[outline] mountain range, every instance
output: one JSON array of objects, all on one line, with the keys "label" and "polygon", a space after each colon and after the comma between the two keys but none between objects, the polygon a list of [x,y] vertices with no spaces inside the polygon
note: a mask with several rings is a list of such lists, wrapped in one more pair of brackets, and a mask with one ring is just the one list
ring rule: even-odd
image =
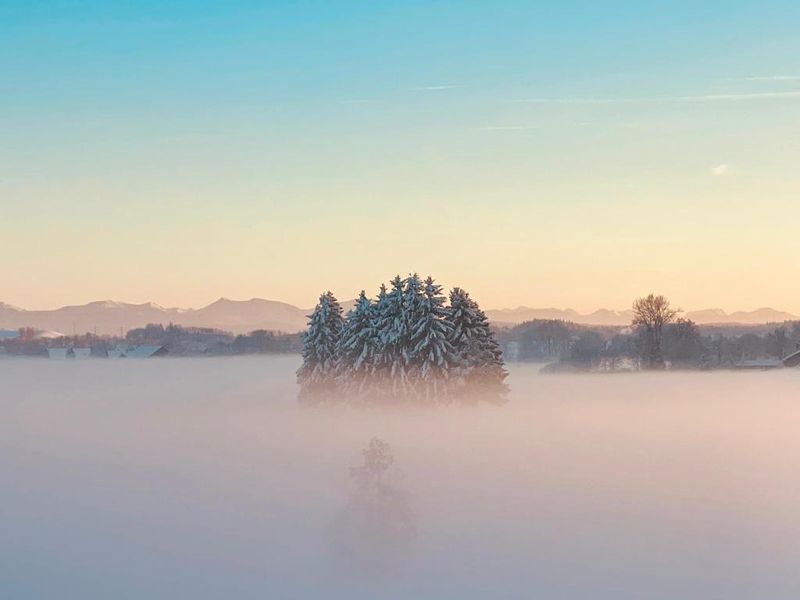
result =
[{"label": "mountain range", "polygon": [[[151,323],[174,324],[190,327],[208,327],[238,333],[244,333],[258,329],[288,332],[298,332],[305,328],[310,308],[302,308],[283,302],[256,298],[244,301],[238,301],[221,298],[210,305],[197,309],[165,308],[153,303],[136,304],[108,301],[92,302],[84,305],[68,306],[52,310],[26,310],[0,302],[0,329],[15,329],[26,327],[66,334],[92,332],[109,335],[122,332]],[[486,314],[492,322],[498,325],[511,325],[535,319],[557,319],[590,325],[625,326],[631,322],[632,312],[603,309],[586,314],[569,309],[519,307],[514,309],[487,310]],[[800,319],[797,315],[768,308],[761,308],[756,310],[727,313],[717,308],[687,312],[681,315],[700,324],[735,324],[752,325]],[[346,311],[353,305],[353,300],[342,303]]]},{"label": "mountain range", "polygon": [[84,305],[68,306],[52,310],[26,310],[0,303],[0,329],[13,329],[28,327],[46,331],[55,331],[67,334],[93,332],[103,335],[113,335],[151,323],[174,324],[189,327],[208,327],[238,333],[244,333],[258,329],[288,332],[296,332],[304,329],[310,309],[302,309],[287,303],[261,299],[238,301],[222,298],[200,309],[165,308],[154,303],[136,304],[108,301],[92,302]]}]

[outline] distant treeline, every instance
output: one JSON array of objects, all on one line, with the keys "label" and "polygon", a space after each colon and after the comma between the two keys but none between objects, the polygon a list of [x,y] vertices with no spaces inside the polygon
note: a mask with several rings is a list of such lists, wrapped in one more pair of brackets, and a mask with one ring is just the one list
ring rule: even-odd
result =
[{"label": "distant treeline", "polygon": [[164,345],[169,351],[170,355],[187,356],[203,354],[208,355],[230,355],[272,353],[299,353],[301,348],[301,334],[291,334],[262,330],[257,330],[247,334],[234,335],[224,331],[208,328],[184,327],[172,324],[165,326],[158,324],[150,324],[143,328],[134,329],[128,332],[125,339],[126,343],[134,345]]},{"label": "distant treeline", "polygon": [[[507,360],[555,363],[565,370],[624,370],[641,368],[648,349],[647,330],[633,325],[628,328],[583,325],[557,320],[536,320],[498,331],[498,339],[504,348]],[[732,367],[745,361],[763,359],[781,359],[800,348],[800,321],[760,326],[699,326],[688,320],[676,319],[663,325],[660,350],[663,360],[673,368],[703,369]]]},{"label": "distant treeline", "polygon": [[[800,321],[760,325],[697,325],[691,321],[677,318],[664,298],[652,296],[640,300],[647,309],[647,299],[664,302],[659,311],[651,311],[663,321],[655,329],[647,317],[626,327],[582,325],[560,320],[535,320],[492,332],[482,311],[467,294],[460,290],[456,297],[456,307],[461,300],[459,294],[464,294],[487,334],[501,353],[509,361],[551,362],[553,370],[594,370],[611,371],[658,367],[661,362],[674,368],[698,369],[729,368],[746,361],[783,358],[800,349]],[[170,356],[219,356],[253,354],[301,353],[303,349],[303,334],[258,330],[241,336],[220,330],[173,325],[149,324],[144,327],[130,330],[124,337],[87,334],[43,340],[35,329],[27,328],[18,329],[18,336],[0,338],[0,355],[47,357],[47,347],[71,347],[90,348],[93,356],[106,357],[108,351],[123,345],[165,346]],[[383,289],[377,301],[360,298],[361,308],[355,314],[374,321],[378,303],[385,307],[387,294],[393,293],[395,298],[402,292]],[[352,335],[366,335],[349,316],[341,321],[344,332],[353,346]],[[434,309],[444,315],[453,310],[453,293],[447,306],[440,295],[435,301],[442,304]],[[414,372],[413,361],[407,355],[414,349],[406,347],[403,359],[410,372]],[[451,319],[438,318],[436,327],[449,327]],[[368,360],[360,369],[375,368]],[[352,348],[347,350],[351,362],[355,360]],[[368,330],[368,337],[374,341],[375,330]],[[382,325],[385,329],[390,321],[385,320]],[[402,280],[394,285],[405,286]],[[391,326],[399,327],[402,320]]]},{"label": "distant treeline", "polygon": [[47,347],[70,347],[91,348],[91,356],[106,357],[108,351],[121,346],[164,346],[170,356],[214,356],[280,353],[300,353],[302,346],[302,336],[298,333],[291,334],[261,330],[257,330],[248,334],[236,335],[223,331],[207,328],[184,327],[177,325],[148,324],[144,327],[130,330],[123,336],[100,336],[88,333],[83,335],[65,336],[54,339],[41,339],[35,330],[27,328],[19,330],[19,337],[1,340],[0,347],[7,355],[47,356]]}]

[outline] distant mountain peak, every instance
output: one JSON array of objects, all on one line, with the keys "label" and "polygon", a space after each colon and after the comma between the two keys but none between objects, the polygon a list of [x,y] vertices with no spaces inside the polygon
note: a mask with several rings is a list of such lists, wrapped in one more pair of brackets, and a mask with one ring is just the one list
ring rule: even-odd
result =
[{"label": "distant mountain peak", "polygon": [[152,302],[148,302],[138,305],[143,308],[150,308],[158,310],[168,310],[168,309],[159,304]]},{"label": "distant mountain peak", "polygon": [[99,334],[114,335],[152,323],[166,325],[171,323],[188,327],[206,327],[241,333],[262,329],[291,333],[303,330],[307,323],[307,310],[282,302],[256,298],[242,301],[231,300],[223,297],[202,309],[165,308],[153,302],[135,304],[106,300],[94,301],[83,305],[67,306],[52,310],[25,311],[0,303],[0,329],[17,329],[21,327],[30,327],[41,330],[63,331],[76,333],[95,332]]},{"label": "distant mountain peak", "polygon": [[102,300],[100,301],[95,301],[87,303],[84,307],[101,308],[120,308],[128,305],[123,303],[110,300]]},{"label": "distant mountain peak", "polygon": [[[53,310],[26,310],[0,302],[0,329],[16,330],[21,327],[31,327],[42,330],[63,331],[82,333],[96,331],[101,334],[116,334],[151,323],[174,324],[190,327],[206,327],[241,333],[262,329],[296,333],[305,329],[311,308],[302,308],[283,302],[258,298],[237,301],[223,297],[200,309],[165,308],[155,303],[132,304],[108,300],[97,301],[82,305],[68,306]],[[625,327],[630,325],[633,311],[602,308],[586,314],[570,309],[519,307],[512,309],[491,309],[484,311],[493,323],[510,325],[533,320],[562,320],[587,325]],[[800,319],[790,313],[765,307],[750,311],[738,311],[730,314],[716,307],[683,313],[684,318],[690,319],[701,325],[722,324],[760,325]],[[352,299],[340,302],[345,312],[355,303]]]},{"label": "distant mountain peak", "polygon": [[718,308],[705,309],[700,311],[690,311],[685,314],[685,318],[690,319],[700,324],[744,324],[749,325],[798,320],[799,317],[791,313],[774,309],[769,307],[764,307],[749,311],[737,311],[730,313]]}]

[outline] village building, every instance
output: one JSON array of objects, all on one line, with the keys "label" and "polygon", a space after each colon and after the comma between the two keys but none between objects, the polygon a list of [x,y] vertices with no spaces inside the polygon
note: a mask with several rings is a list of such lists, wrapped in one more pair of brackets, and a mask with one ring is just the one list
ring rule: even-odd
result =
[{"label": "village building", "polygon": [[147,358],[164,356],[168,354],[167,347],[160,345],[153,345],[151,346],[142,345],[133,347],[118,346],[117,348],[107,351],[107,358]]},{"label": "village building", "polygon": [[800,367],[800,348],[798,348],[797,351],[784,358],[782,361],[785,367]]},{"label": "village building", "polygon": [[746,360],[735,363],[734,368],[741,370],[766,370],[786,368],[800,367],[800,347],[798,347],[795,352],[781,359],[764,359]]},{"label": "village building", "polygon": [[71,347],[47,347],[48,358],[55,360],[83,360],[91,358],[91,348]]}]

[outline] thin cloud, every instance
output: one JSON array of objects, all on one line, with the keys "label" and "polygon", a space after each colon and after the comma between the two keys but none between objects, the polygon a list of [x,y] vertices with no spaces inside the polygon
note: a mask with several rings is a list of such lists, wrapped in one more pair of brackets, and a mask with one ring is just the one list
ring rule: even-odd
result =
[{"label": "thin cloud", "polygon": [[710,171],[712,175],[717,176],[722,176],[730,174],[731,170],[729,165],[725,164],[721,164],[711,167]]},{"label": "thin cloud", "polygon": [[800,75],[768,75],[766,76],[753,76],[741,78],[740,80],[747,81],[800,81]]},{"label": "thin cloud", "polygon": [[416,91],[439,91],[456,89],[460,89],[466,87],[465,85],[448,84],[446,85],[438,85],[424,86],[413,88]]},{"label": "thin cloud", "polygon": [[543,124],[519,124],[497,125],[490,125],[476,128],[482,131],[521,131],[538,130],[556,128],[570,128],[568,127],[582,128],[596,126],[606,127],[610,125],[615,127],[636,129],[644,127],[643,124],[635,122],[624,122],[608,123],[588,121],[562,121],[560,122],[550,122]]},{"label": "thin cloud", "polygon": [[539,126],[531,125],[493,125],[491,126],[482,127],[481,130],[486,131],[515,131],[534,130],[541,128]]},{"label": "thin cloud", "polygon": [[364,99],[345,99],[339,101],[340,104],[351,105],[366,104],[370,102],[370,100]]},{"label": "thin cloud", "polygon": [[788,98],[800,98],[800,90],[779,92],[743,93],[711,94],[676,96],[629,97],[611,98],[537,98],[521,99],[514,101],[520,103],[545,104],[611,104],[634,103],[680,103],[732,101],[762,100]]}]

